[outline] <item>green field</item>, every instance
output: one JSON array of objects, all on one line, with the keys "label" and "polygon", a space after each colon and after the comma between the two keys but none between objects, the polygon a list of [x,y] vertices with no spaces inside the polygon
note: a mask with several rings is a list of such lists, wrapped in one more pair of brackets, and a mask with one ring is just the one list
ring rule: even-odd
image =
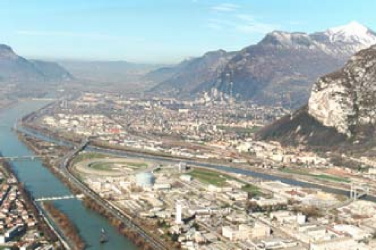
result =
[{"label": "green field", "polygon": [[122,163],[122,164],[132,167],[139,168],[144,167],[148,167],[148,164],[147,163],[131,162],[124,162],[126,163]]},{"label": "green field", "polygon": [[189,173],[192,176],[197,179],[201,182],[218,186],[223,186],[227,184],[226,182],[227,178],[226,178],[220,173],[207,170],[199,169],[195,169]]},{"label": "green field", "polygon": [[74,164],[81,161],[89,159],[98,158],[105,158],[109,156],[104,154],[91,152],[89,153],[82,153],[76,156],[72,161],[73,165]]},{"label": "green field", "polygon": [[246,184],[243,188],[242,186],[242,190],[249,193],[255,194],[259,194],[260,192],[258,188],[259,187],[254,186],[250,184]]},{"label": "green field", "polygon": [[348,183],[351,181],[347,178],[340,177],[329,175],[322,174],[318,175],[311,175],[318,179],[328,180],[333,181],[340,182],[344,182]]},{"label": "green field", "polygon": [[90,168],[92,168],[96,170],[105,171],[112,171],[113,166],[114,166],[117,164],[124,166],[129,166],[127,167],[135,168],[148,167],[148,164],[140,162],[102,162],[98,161],[100,162],[96,162],[89,165]]},{"label": "green field", "polygon": [[286,168],[283,168],[279,169],[281,172],[293,174],[308,175],[310,175],[309,171],[302,169],[298,169]]},{"label": "green field", "polygon": [[351,181],[347,178],[339,177],[331,175],[321,174],[318,175],[312,174],[307,170],[303,169],[295,169],[287,168],[283,168],[278,170],[282,171],[281,172],[293,174],[303,175],[313,177],[316,179],[332,181],[339,182],[345,182],[347,183]]},{"label": "green field", "polygon": [[89,165],[89,167],[95,169],[95,170],[106,171],[112,171],[112,166],[114,163],[97,162],[95,163],[93,163]]},{"label": "green field", "polygon": [[217,172],[204,169],[195,169],[189,173],[192,177],[198,180],[203,183],[208,184],[210,184],[221,187],[222,186],[226,186],[229,184],[225,181],[228,180],[234,180],[244,184],[246,185],[242,188],[242,190],[245,191],[249,193],[258,194],[260,190],[256,187],[243,181],[231,176]]}]

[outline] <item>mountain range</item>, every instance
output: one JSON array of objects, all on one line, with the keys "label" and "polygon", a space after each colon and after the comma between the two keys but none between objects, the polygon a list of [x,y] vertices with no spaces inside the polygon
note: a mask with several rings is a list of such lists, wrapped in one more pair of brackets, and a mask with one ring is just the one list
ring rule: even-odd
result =
[{"label": "mountain range", "polygon": [[162,82],[153,88],[153,91],[161,92],[167,92],[173,95],[177,94],[183,97],[187,97],[191,94],[195,94],[204,89],[204,86],[212,84],[213,80],[219,78],[225,66],[236,53],[234,52],[227,52],[223,50],[218,50],[205,53],[202,57],[185,60],[176,66],[172,67],[166,67],[158,69],[149,73],[147,77],[152,80],[155,79]]},{"label": "mountain range", "polygon": [[307,102],[312,84],[318,77],[342,67],[352,54],[376,43],[376,35],[373,31],[358,23],[352,22],[346,25],[329,29],[323,32],[318,32],[310,34],[299,32],[292,33],[280,31],[274,31],[266,35],[259,43],[247,47],[239,51],[231,52],[220,50],[207,53],[200,57],[187,60],[174,67],[158,69],[147,75],[159,83],[151,90],[182,97],[189,97],[196,96],[204,92],[213,93],[221,93],[225,96],[234,98],[252,100],[261,104],[277,105],[281,104],[285,106],[298,107]]},{"label": "mountain range", "polygon": [[0,44],[0,83],[24,83],[22,84],[30,83],[37,84],[57,82],[65,81],[70,80],[73,78],[71,74],[62,67],[56,63],[38,60],[28,60],[22,57],[17,55],[8,45]]}]

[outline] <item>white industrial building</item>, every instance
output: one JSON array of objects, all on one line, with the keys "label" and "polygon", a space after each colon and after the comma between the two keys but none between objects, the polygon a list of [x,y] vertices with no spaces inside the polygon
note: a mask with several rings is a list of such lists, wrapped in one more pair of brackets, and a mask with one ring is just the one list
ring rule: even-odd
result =
[{"label": "white industrial building", "polygon": [[153,174],[149,172],[142,172],[137,174],[136,175],[136,184],[141,187],[150,188],[152,188],[154,184],[155,180],[155,178]]}]

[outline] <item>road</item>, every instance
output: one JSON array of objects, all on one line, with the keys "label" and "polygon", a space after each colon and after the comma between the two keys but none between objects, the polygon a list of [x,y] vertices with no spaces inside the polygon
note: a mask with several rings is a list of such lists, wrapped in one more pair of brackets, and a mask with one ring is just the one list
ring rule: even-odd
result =
[{"label": "road", "polygon": [[[118,156],[129,157],[141,157],[145,159],[155,160],[170,163],[178,163],[182,161],[192,166],[196,166],[210,169],[214,169],[229,173],[246,175],[247,176],[251,176],[255,178],[272,181],[280,181],[290,185],[303,187],[308,188],[320,189],[325,192],[336,194],[344,195],[349,197],[350,190],[331,186],[327,185],[325,186],[321,184],[280,176],[273,173],[265,173],[254,170],[247,169],[226,165],[222,165],[214,163],[209,163],[191,160],[168,157],[151,155],[144,153],[138,153],[113,149],[109,149],[90,146],[86,150]],[[370,195],[365,196],[360,198],[362,200],[366,200],[376,202],[376,195],[375,197],[371,191]]]},{"label": "road", "polygon": [[274,233],[278,233],[280,235],[286,236],[289,238],[291,238],[296,241],[300,243],[298,244],[305,249],[310,249],[310,248],[309,244],[306,243],[297,238],[296,236],[287,232],[287,231],[280,227],[275,226],[267,220],[257,216],[251,215],[254,219],[270,227]]},{"label": "road", "polygon": [[128,227],[136,232],[148,242],[154,249],[161,250],[167,249],[163,244],[155,239],[151,236],[142,228],[136,224],[132,222],[129,218],[125,217],[121,212],[112,206],[106,201],[101,198],[98,194],[94,192],[85,185],[74,175],[70,172],[69,167],[70,160],[86,147],[89,143],[89,139],[85,139],[79,146],[77,146],[74,150],[69,153],[63,158],[59,167],[62,172],[68,179],[72,183],[86,196],[94,200],[108,212],[113,216],[123,223]]},{"label": "road", "polygon": [[[272,181],[280,181],[290,185],[298,186],[303,187],[320,189],[326,192],[331,193],[344,195],[349,196],[349,190],[331,186],[326,186],[311,182],[280,176],[273,173],[264,173],[257,170],[252,170],[225,165],[221,165],[212,163],[208,163],[192,160],[182,159],[169,157],[150,155],[146,153],[125,151],[120,150],[103,148],[91,146],[89,145],[87,149],[90,151],[94,151],[104,153],[125,157],[141,157],[147,159],[162,161],[172,163],[177,163],[183,161],[191,165],[208,168],[220,170],[226,172],[245,175],[250,176],[261,179]],[[45,140],[51,140],[57,143],[67,145],[72,145],[72,143],[59,139],[53,140],[51,138],[47,138],[42,134],[38,131],[37,133],[28,131],[28,129],[22,129],[21,132],[32,135]],[[360,199],[365,200],[376,202],[376,191],[373,191],[368,195]]]}]

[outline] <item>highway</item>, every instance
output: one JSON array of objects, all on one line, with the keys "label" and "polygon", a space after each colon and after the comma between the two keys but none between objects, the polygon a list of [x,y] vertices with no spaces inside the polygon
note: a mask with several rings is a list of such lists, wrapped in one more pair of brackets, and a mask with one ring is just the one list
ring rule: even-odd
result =
[{"label": "highway", "polygon": [[116,218],[123,223],[128,227],[136,232],[148,242],[154,249],[161,250],[167,249],[163,244],[155,239],[151,236],[142,228],[136,224],[132,222],[129,218],[123,215],[121,211],[118,210],[112,206],[106,201],[101,198],[98,194],[94,192],[85,185],[77,178],[70,172],[69,167],[70,160],[86,147],[89,143],[89,139],[85,139],[79,146],[77,146],[74,150],[69,153],[63,158],[59,167],[62,172],[68,179],[72,183],[86,196],[94,200],[100,205],[104,208]]}]

